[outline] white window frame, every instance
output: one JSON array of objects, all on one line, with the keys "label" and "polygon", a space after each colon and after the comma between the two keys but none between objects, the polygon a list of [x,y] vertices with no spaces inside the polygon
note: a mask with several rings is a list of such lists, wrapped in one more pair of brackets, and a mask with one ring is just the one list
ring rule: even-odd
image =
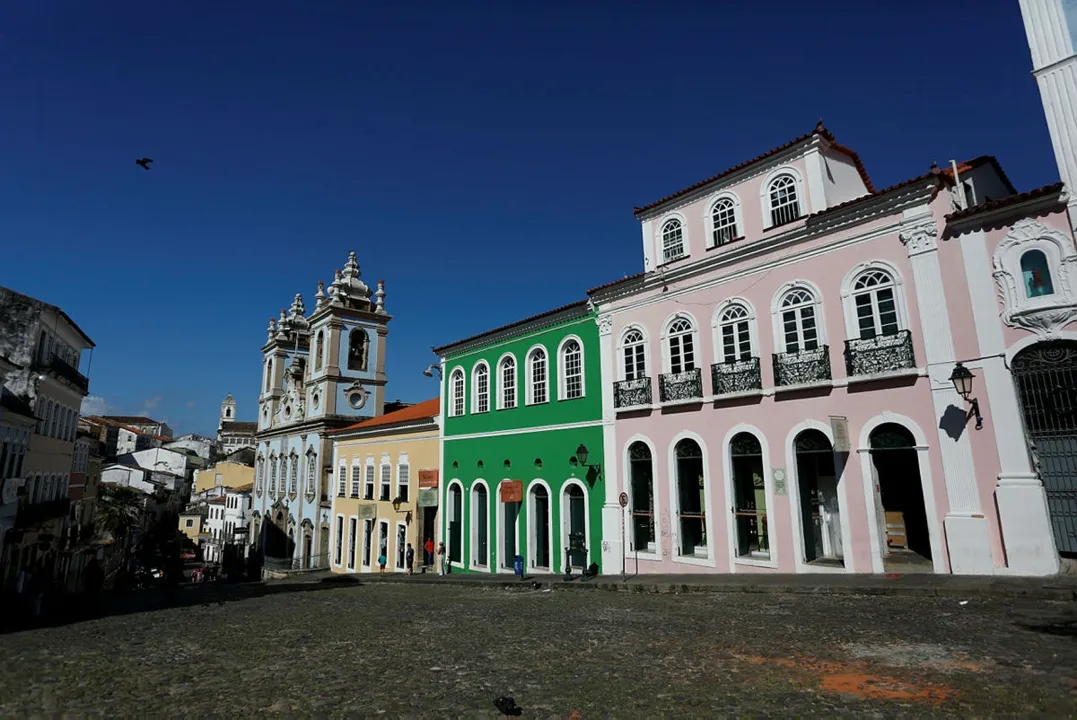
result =
[{"label": "white window frame", "polygon": [[346,534],[346,528],[344,523],[345,517],[342,515],[336,515],[337,525],[337,531],[334,537],[333,556],[333,564],[338,567],[342,567],[344,562],[344,541]]},{"label": "white window frame", "polygon": [[[397,521],[395,525],[393,540],[394,544],[393,555],[393,562],[391,566],[394,571],[404,572],[406,569],[406,550],[408,538],[408,527],[405,522]],[[401,534],[400,529],[403,529],[403,542],[400,541]]]},{"label": "white window frame", "polygon": [[[744,238],[746,232],[741,204],[738,196],[730,190],[717,192],[705,206],[703,214],[704,225],[707,229],[706,248],[712,248],[727,245],[737,240]],[[722,243],[718,243],[715,238],[716,229],[713,217],[716,206],[724,202],[729,202],[732,206],[734,223],[736,231],[733,238]]]},{"label": "white window frame", "polygon": [[[519,364],[514,354],[510,353],[505,353],[499,359],[497,363],[497,374],[496,379],[498,391],[497,392],[497,410],[513,409],[519,406]],[[504,381],[504,365],[506,361],[510,361],[513,365],[512,372],[512,378],[513,402],[507,405],[505,393],[506,387]]]},{"label": "white window frame", "polygon": [[[529,349],[526,358],[526,386],[527,390],[526,405],[532,405],[544,404],[550,402],[550,364],[549,353],[544,345],[535,345]],[[544,387],[544,399],[540,401],[536,401],[535,396],[535,388],[533,366],[534,357],[537,351],[541,351],[543,355],[545,367],[545,375],[543,383]]]},{"label": "white window frame", "polygon": [[[372,456],[367,456],[364,468],[364,482],[362,498],[368,500],[375,500],[377,497],[377,480],[374,457]],[[366,492],[369,488],[369,494]]]},{"label": "white window frame", "polygon": [[361,494],[362,478],[361,476],[362,468],[361,460],[357,455],[351,459],[350,468],[349,497],[354,498],[360,498]]},{"label": "white window frame", "polygon": [[348,468],[345,460],[341,460],[338,467],[337,490],[336,497],[347,497],[347,490]]},{"label": "white window frame", "polygon": [[[462,367],[456,367],[450,372],[449,379],[449,388],[448,417],[458,417],[463,416],[466,412],[466,375]],[[459,388],[457,385],[457,378],[459,378]]]},{"label": "white window frame", "polygon": [[[760,186],[760,207],[762,218],[762,228],[766,230],[776,226],[772,221],[772,209],[770,201],[770,195],[771,187],[776,180],[783,176],[790,176],[793,180],[798,204],[799,214],[797,220],[801,220],[808,216],[811,212],[808,202],[806,187],[802,172],[796,167],[792,165],[783,165],[769,172],[762,180]],[[782,227],[792,224],[795,220],[788,223],[784,223]]]},{"label": "white window frame", "polygon": [[[565,337],[561,340],[557,348],[558,368],[558,400],[582,399],[586,396],[586,373],[584,344],[578,336],[573,334]],[[580,393],[578,397],[570,398],[568,394],[567,351],[566,347],[570,341],[575,341],[579,349],[580,364],[579,369]]]},{"label": "white window frame", "polygon": [[[481,360],[475,364],[472,370],[472,387],[471,410],[471,414],[485,413],[490,411],[490,396],[491,376],[489,364],[485,360]],[[479,384],[480,372],[485,371],[486,386],[483,394]],[[485,403],[485,408],[481,407]]]},{"label": "white window frame", "polygon": [[[716,524],[711,511],[713,497],[709,450],[703,438],[694,432],[682,431],[671,440],[667,448],[667,475],[669,503],[667,509],[673,551],[671,560],[676,563],[712,567],[716,567],[715,538],[714,533]],[[702,454],[702,464],[704,480],[704,496],[702,506],[707,533],[706,557],[700,557],[681,555],[679,551],[681,530],[677,469],[677,459],[675,449],[678,443],[684,439],[693,440],[699,447]]]},{"label": "white window frame", "polygon": [[787,294],[795,290],[803,290],[811,294],[814,302],[814,311],[818,340],[816,345],[821,348],[828,345],[825,319],[823,315],[822,293],[815,284],[805,280],[797,280],[783,285],[777,290],[772,299],[772,326],[775,352],[782,354],[787,353],[782,316],[782,303]]},{"label": "white window frame", "polygon": [[[491,539],[491,524],[489,519],[490,505],[490,497],[489,485],[484,479],[478,478],[473,481],[468,494],[470,507],[469,530],[470,541],[469,545],[471,553],[469,560],[471,567],[489,569],[489,562]],[[478,545],[478,525],[475,519],[480,510],[477,503],[475,491],[480,485],[486,493],[486,507],[480,509],[486,513],[487,521],[486,525],[487,537],[487,556],[480,560],[477,555]]]},{"label": "white window frame", "polygon": [[401,496],[401,487],[408,487],[408,495],[407,502],[411,502],[413,498],[410,489],[410,462],[406,453],[402,453],[398,456],[396,468],[396,479],[394,499]]},{"label": "white window frame", "polygon": [[625,352],[629,346],[626,343],[626,339],[629,334],[633,332],[638,332],[642,337],[643,359],[643,374],[639,377],[650,377],[649,373],[651,368],[650,347],[650,339],[646,329],[639,325],[629,325],[623,329],[618,339],[617,352],[618,361],[617,368],[617,376],[618,380],[623,381],[627,379],[626,366],[626,356]]},{"label": "white window frame", "polygon": [[[392,466],[388,454],[384,454],[381,459],[378,489],[378,494],[375,499],[380,501],[385,500],[392,500]],[[381,492],[387,488],[388,493]],[[388,495],[387,499],[384,495]]]},{"label": "white window frame", "polygon": [[[662,218],[656,225],[656,234],[657,266],[665,265],[680,260],[689,256],[690,250],[688,232],[688,224],[684,216],[679,213],[673,213]],[[665,245],[665,230],[674,221],[679,222],[681,249],[680,254],[673,257],[667,257]]]},{"label": "white window frame", "polygon": [[692,337],[693,351],[693,371],[702,367],[699,339],[699,324],[691,314],[680,310],[667,318],[663,325],[663,330],[660,338],[663,356],[663,373],[673,374],[670,341],[671,336],[670,331],[673,324],[679,320],[684,320],[690,323],[692,329],[688,334]]},{"label": "white window frame", "polygon": [[[860,332],[856,309],[855,297],[868,291],[855,291],[855,284],[864,274],[875,271],[886,273],[890,278],[893,291],[899,332],[909,329],[908,316],[903,278],[896,268],[888,262],[881,260],[874,260],[856,265],[850,269],[843,279],[841,287],[841,295],[847,340],[860,339]],[[878,313],[878,303],[873,298],[873,307],[876,317]]]},{"label": "white window frame", "polygon": [[[716,307],[712,317],[712,325],[713,355],[715,363],[725,363],[731,361],[724,355],[723,328],[727,325],[742,322],[748,322],[750,352],[752,357],[761,358],[759,345],[757,319],[754,307],[751,302],[744,298],[735,297],[724,300]],[[746,312],[746,317],[731,322],[722,320],[723,315],[734,307],[742,307]]]}]

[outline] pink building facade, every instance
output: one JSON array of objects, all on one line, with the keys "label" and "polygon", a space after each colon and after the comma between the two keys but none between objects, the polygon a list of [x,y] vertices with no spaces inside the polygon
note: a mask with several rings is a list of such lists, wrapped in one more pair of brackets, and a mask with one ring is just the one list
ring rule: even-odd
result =
[{"label": "pink building facade", "polygon": [[[748,572],[913,572],[1042,575],[1058,572],[1061,552],[1077,551],[1077,493],[1065,495],[1066,476],[1077,489],[1077,444],[1059,443],[1052,413],[1077,407],[1073,394],[1042,389],[1077,385],[1077,251],[1062,183],[1019,195],[993,158],[977,158],[952,169],[934,170],[890,188],[876,191],[858,157],[820,125],[808,135],[636,211],[642,230],[646,272],[589,292],[600,318],[605,444],[604,568],[643,573]],[[963,398],[952,379],[958,366],[972,372],[972,393]]]}]

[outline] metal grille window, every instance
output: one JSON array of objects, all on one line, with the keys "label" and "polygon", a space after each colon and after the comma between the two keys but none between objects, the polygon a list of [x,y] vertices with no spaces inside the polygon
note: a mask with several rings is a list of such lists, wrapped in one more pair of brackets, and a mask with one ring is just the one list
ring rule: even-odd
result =
[{"label": "metal grille window", "polygon": [[893,279],[885,272],[878,270],[871,270],[861,275],[854,284],[853,296],[856,312],[860,339],[870,339],[880,335],[892,335],[900,330],[896,308]]},{"label": "metal grille window", "polygon": [[668,337],[670,368],[670,372],[675,374],[695,370],[693,327],[688,320],[682,318],[674,321],[669,328]]},{"label": "metal grille window", "polygon": [[721,339],[720,352],[721,362],[732,362],[738,360],[747,360],[752,357],[750,323],[750,318],[747,309],[742,305],[732,305],[724,311],[719,321],[720,335]]},{"label": "metal grille window", "polygon": [[297,454],[293,450],[293,452],[290,458],[291,468],[291,476],[289,488],[289,492],[293,495],[297,493],[298,487],[299,465],[299,459]]},{"label": "metal grille window", "polygon": [[790,222],[800,217],[799,202],[794,178],[788,175],[782,175],[775,179],[770,186],[771,224],[775,226]]},{"label": "metal grille window", "polygon": [[345,464],[341,463],[338,470],[338,497],[345,497],[346,493],[347,473],[347,468]]},{"label": "metal grille window", "polygon": [[579,342],[573,339],[566,342],[562,348],[562,372],[564,387],[563,394],[565,399],[576,399],[584,396],[582,364],[582,350]]},{"label": "metal grille window", "polygon": [[816,323],[816,302],[811,293],[803,289],[794,289],[786,294],[781,302],[782,314],[782,325],[784,337],[785,352],[794,354],[802,351],[815,350],[819,345],[819,341]]},{"label": "metal grille window", "polygon": [[484,413],[489,411],[489,368],[484,362],[475,368],[473,381],[475,396],[473,402],[472,412],[479,413]]},{"label": "metal grille window", "polygon": [[643,334],[638,330],[634,329],[626,333],[623,339],[624,380],[628,381],[646,377],[645,354],[645,342]]},{"label": "metal grille window", "polygon": [[403,503],[409,500],[410,468],[407,463],[398,464],[397,477],[397,495]]},{"label": "metal grille window", "polygon": [[515,360],[512,356],[502,359],[500,366],[500,409],[511,409],[516,407],[516,365]]},{"label": "metal grille window", "polygon": [[735,206],[732,200],[724,198],[716,202],[712,209],[712,233],[714,245],[722,245],[730,242],[738,237],[738,232],[735,213]]},{"label": "metal grille window", "polygon": [[547,389],[547,361],[546,354],[542,349],[537,349],[532,352],[529,359],[530,371],[530,400],[531,404],[539,404],[547,402],[548,398]]},{"label": "metal grille window", "polygon": [[465,384],[463,370],[457,369],[452,373],[450,385],[451,401],[450,410],[451,416],[463,416],[465,403],[464,396]]},{"label": "metal grille window", "polygon": [[365,470],[365,481],[364,498],[370,500],[374,500],[375,484],[375,468],[372,458],[368,458]]},{"label": "metal grille window", "polygon": [[661,231],[663,252],[663,262],[670,262],[683,256],[684,252],[683,231],[681,221],[677,219],[672,219],[664,224]]},{"label": "metal grille window", "polygon": [[360,494],[361,476],[362,469],[358,458],[352,460],[351,471],[350,496],[354,498],[358,498]]},{"label": "metal grille window", "polygon": [[385,501],[390,500],[391,484],[391,466],[386,462],[381,465],[381,477],[380,500]]}]

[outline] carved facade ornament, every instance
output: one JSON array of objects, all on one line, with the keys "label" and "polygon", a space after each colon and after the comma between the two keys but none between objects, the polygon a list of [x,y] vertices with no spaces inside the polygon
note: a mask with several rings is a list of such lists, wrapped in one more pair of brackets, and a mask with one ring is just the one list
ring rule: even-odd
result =
[{"label": "carved facade ornament", "polygon": [[[1057,335],[1068,324],[1077,320],[1077,249],[1072,236],[1030,218],[1017,221],[996,249],[993,261],[995,278],[1002,307],[1002,321],[1012,327],[1019,327],[1034,333],[1044,339]],[[1035,253],[1028,260],[1027,267],[1022,267],[1022,261],[1029,252]]]},{"label": "carved facade ornament", "polygon": [[611,335],[613,324],[612,315],[606,314],[598,317],[597,321],[599,328],[600,335]]},{"label": "carved facade ornament", "polygon": [[899,236],[902,243],[907,247],[908,255],[912,256],[936,250],[937,227],[935,221],[931,220],[902,231]]}]

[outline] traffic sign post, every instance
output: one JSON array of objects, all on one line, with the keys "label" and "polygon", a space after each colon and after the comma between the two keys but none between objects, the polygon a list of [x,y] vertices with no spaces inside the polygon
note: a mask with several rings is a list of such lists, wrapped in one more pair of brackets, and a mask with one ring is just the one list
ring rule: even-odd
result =
[{"label": "traffic sign post", "polygon": [[619,502],[621,510],[621,519],[622,553],[622,582],[626,583],[625,554],[626,549],[625,546],[625,509],[628,504],[628,494],[622,491],[619,496]]}]

